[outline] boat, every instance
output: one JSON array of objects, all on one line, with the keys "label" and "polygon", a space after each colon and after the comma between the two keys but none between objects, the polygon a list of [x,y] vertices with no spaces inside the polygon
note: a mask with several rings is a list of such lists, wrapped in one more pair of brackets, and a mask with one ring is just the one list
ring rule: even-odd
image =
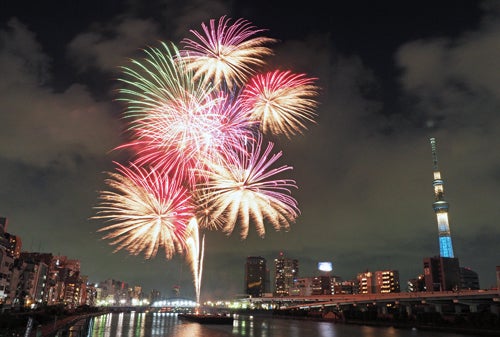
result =
[{"label": "boat", "polygon": [[233,317],[229,315],[215,314],[205,314],[187,313],[178,314],[178,317],[185,320],[195,322],[202,324],[233,324]]}]

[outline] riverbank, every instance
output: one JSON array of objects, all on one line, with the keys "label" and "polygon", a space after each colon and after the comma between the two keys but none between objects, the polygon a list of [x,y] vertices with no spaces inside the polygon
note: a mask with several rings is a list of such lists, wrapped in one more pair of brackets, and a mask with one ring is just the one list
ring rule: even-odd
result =
[{"label": "riverbank", "polygon": [[29,336],[35,336],[41,334],[41,336],[48,336],[55,335],[59,330],[63,330],[81,320],[84,320],[90,317],[103,314],[103,313],[95,308],[88,308],[85,310],[79,310],[67,311],[60,307],[55,306],[46,308],[39,310],[30,310],[14,312],[5,312],[0,315],[0,337],[25,336],[27,331]]}]

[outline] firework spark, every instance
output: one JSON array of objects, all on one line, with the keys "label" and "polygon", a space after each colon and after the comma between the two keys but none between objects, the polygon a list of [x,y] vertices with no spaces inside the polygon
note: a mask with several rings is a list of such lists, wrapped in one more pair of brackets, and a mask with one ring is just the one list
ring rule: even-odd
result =
[{"label": "firework spark", "polygon": [[[206,200],[205,192],[198,188],[195,188],[193,198],[196,209],[195,213],[197,221],[199,228],[204,229],[215,230],[219,230],[224,228],[225,223],[223,218],[219,216],[215,216],[212,212],[213,206],[213,202],[210,200]],[[206,183],[209,179],[205,173],[204,179],[207,179],[202,184]]]},{"label": "firework spark", "polygon": [[205,81],[211,80],[214,85],[219,86],[222,82],[231,89],[234,83],[240,84],[245,82],[248,76],[255,72],[255,67],[264,65],[263,57],[272,54],[272,50],[264,45],[275,42],[273,38],[255,36],[264,30],[257,29],[247,20],[239,19],[230,25],[231,19],[224,16],[217,21],[213,19],[209,21],[209,26],[202,22],[203,33],[191,30],[197,40],[193,39],[185,39],[181,42],[185,45],[185,51],[182,53],[184,60],[188,62],[188,68],[195,70],[195,79],[204,78]]},{"label": "firework spark", "polygon": [[317,94],[317,87],[313,84],[316,79],[307,77],[303,74],[295,74],[289,71],[280,71],[276,71],[254,76],[245,87],[242,93],[242,98],[243,104],[247,109],[251,111],[251,119],[259,121],[263,133],[283,134],[289,138],[292,136],[302,132],[306,127],[305,122],[314,122],[315,110],[317,102],[314,98]]},{"label": "firework spark", "polygon": [[208,182],[199,188],[204,194],[202,201],[207,203],[207,209],[213,218],[223,218],[224,230],[227,234],[231,234],[237,222],[241,224],[241,235],[243,239],[247,237],[251,220],[255,223],[258,235],[263,237],[265,233],[264,221],[268,221],[277,230],[289,228],[290,222],[294,221],[299,213],[296,200],[290,194],[290,188],[296,188],[295,181],[288,179],[269,179],[292,168],[287,165],[272,169],[269,168],[282,156],[281,152],[271,155],[273,143],[269,143],[266,149],[262,151],[262,140],[260,136],[256,141],[249,144],[249,152],[239,151],[233,156],[226,158],[219,163],[212,163],[207,173]]},{"label": "firework spark", "polygon": [[139,255],[142,251],[147,259],[156,256],[160,247],[164,247],[166,259],[169,259],[183,248],[187,223],[193,216],[193,208],[190,193],[174,180],[165,175],[160,175],[154,170],[150,171],[132,164],[129,168],[118,164],[117,173],[109,173],[109,178],[105,181],[111,189],[100,193],[101,204],[95,208],[99,211],[94,219],[103,219],[115,223],[104,227],[98,231],[110,231],[103,238],[112,240],[111,244],[117,245],[115,252],[124,249],[134,255]]},{"label": "firework spark", "polygon": [[247,140],[253,138],[253,129],[256,123],[248,118],[248,112],[242,109],[237,99],[233,100],[223,93],[219,93],[213,100],[211,104],[195,110],[180,109],[150,116],[147,125],[140,128],[140,137],[125,146],[138,148],[135,162],[139,165],[152,165],[168,173],[174,174],[193,184],[199,179],[197,175],[204,164],[217,158],[223,153],[232,151]]},{"label": "firework spark", "polygon": [[205,103],[210,102],[211,86],[203,85],[204,81],[193,81],[193,72],[188,69],[180,56],[178,48],[172,43],[161,43],[160,47],[156,48],[152,47],[144,50],[146,57],[142,60],[131,60],[131,67],[122,67],[125,77],[118,79],[126,86],[118,90],[121,95],[117,100],[126,103],[125,118],[132,118],[131,126],[132,130],[137,126],[143,126],[148,123],[136,123],[144,120],[148,121],[150,115],[168,111],[176,111],[177,109],[196,110]]},{"label": "firework spark", "polygon": [[145,49],[146,56],[143,61],[131,60],[132,66],[123,68],[126,78],[119,79],[127,86],[119,90],[120,96],[119,100],[125,103],[127,107],[123,114],[125,119],[129,120],[129,129],[133,137],[132,141],[117,148],[131,148],[137,152],[135,163],[140,166],[154,165],[167,173],[174,174],[179,177],[187,176],[190,165],[175,165],[180,162],[192,163],[195,157],[192,153],[186,161],[182,161],[189,152],[193,144],[197,145],[196,132],[205,121],[198,121],[198,116],[204,116],[205,110],[210,109],[218,102],[213,96],[209,86],[201,85],[193,79],[193,73],[186,68],[179,55],[178,49],[173,45],[163,43],[160,48]]}]

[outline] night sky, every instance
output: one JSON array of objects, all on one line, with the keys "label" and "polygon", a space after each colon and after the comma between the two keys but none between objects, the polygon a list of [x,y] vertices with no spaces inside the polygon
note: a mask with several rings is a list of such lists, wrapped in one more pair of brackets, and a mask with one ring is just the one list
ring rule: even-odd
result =
[{"label": "night sky", "polygon": [[439,166],[445,185],[445,198],[450,204],[450,225],[455,254],[462,266],[478,271],[482,289],[495,286],[495,266],[500,265],[500,152],[500,3],[496,1],[352,1],[332,2],[311,0],[300,3],[284,1],[146,1],[50,1],[2,1],[0,7],[0,216],[8,217],[8,232],[21,237],[24,251],[48,252],[80,260],[82,273],[95,282],[111,278],[169,295],[173,285],[181,285],[181,296],[194,296],[190,269],[181,255],[167,261],[162,254],[150,260],[121,251],[116,253],[98,230],[105,224],[90,217],[94,216],[100,190],[104,189],[105,171],[114,171],[113,159],[124,163],[128,158],[113,148],[125,141],[123,107],[116,101],[119,71],[129,58],[143,57],[141,49],[165,41],[180,42],[193,29],[199,29],[202,22],[225,15],[249,20],[279,42],[271,46],[276,54],[266,60],[270,69],[289,69],[317,78],[320,89],[318,115],[303,136],[273,140],[283,155],[279,163],[294,166],[288,177],[296,180],[299,189],[293,192],[302,213],[288,232],[276,232],[268,225],[265,238],[259,238],[252,226],[248,239],[241,240],[237,229],[229,236],[217,231],[207,232],[202,298],[229,297],[243,292],[245,257],[259,255],[266,258],[273,274],[273,261],[280,252],[299,260],[300,276],[315,276],[318,261],[333,261],[334,274],[349,280],[365,270],[399,269],[403,291],[408,279],[423,273],[423,257],[439,255],[437,224],[433,210],[432,161],[429,137],[437,138]]}]

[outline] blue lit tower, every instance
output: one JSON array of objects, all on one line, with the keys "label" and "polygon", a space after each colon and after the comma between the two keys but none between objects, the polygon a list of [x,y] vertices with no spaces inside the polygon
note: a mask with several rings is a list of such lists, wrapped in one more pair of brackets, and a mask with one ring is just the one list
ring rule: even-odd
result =
[{"label": "blue lit tower", "polygon": [[449,225],[448,214],[449,205],[447,201],[444,200],[444,184],[438,168],[436,138],[430,138],[433,160],[433,171],[434,178],[433,183],[435,199],[433,204],[433,208],[436,214],[439,234],[440,256],[442,257],[453,258],[454,256]]}]

